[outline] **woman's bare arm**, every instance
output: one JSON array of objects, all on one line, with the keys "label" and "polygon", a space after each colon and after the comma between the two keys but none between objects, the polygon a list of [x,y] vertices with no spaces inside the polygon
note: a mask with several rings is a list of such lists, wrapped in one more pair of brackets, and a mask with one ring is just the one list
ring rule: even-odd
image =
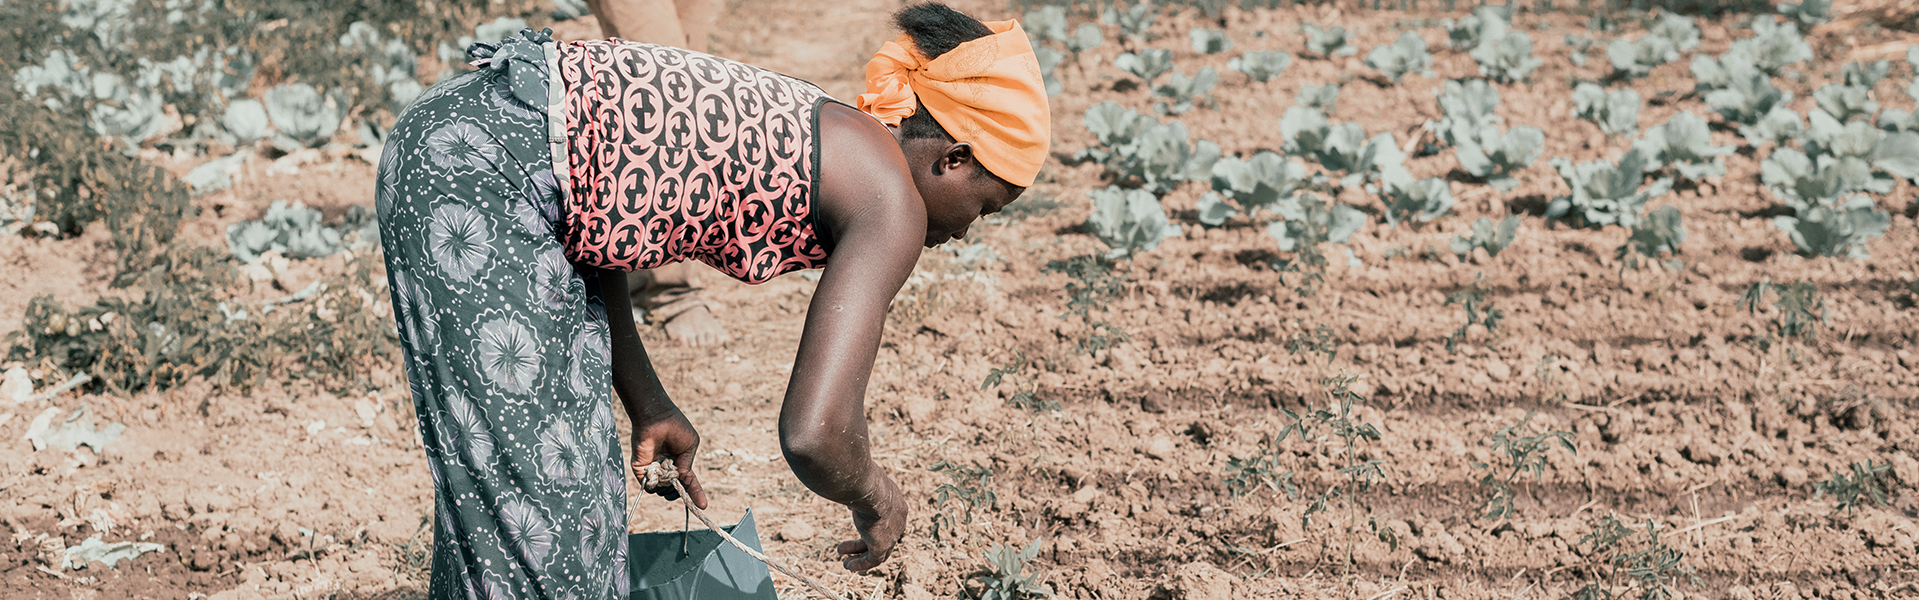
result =
[{"label": "woman's bare arm", "polygon": [[822,106],[821,129],[823,152],[818,208],[834,236],[834,252],[812,300],[780,419],[781,448],[796,476],[811,490],[825,498],[849,506],[862,539],[841,544],[847,568],[862,572],[884,561],[905,529],[906,508],[896,485],[870,457],[863,400],[891,301],[911,272],[925,237],[926,212],[907,174],[907,165],[892,134],[869,118],[835,103]]},{"label": "woman's bare arm", "polygon": [[[662,457],[671,458],[685,487],[696,505],[704,509],[708,506],[707,498],[694,472],[693,464],[700,442],[699,435],[666,393],[650,361],[633,320],[625,272],[602,270],[598,272],[601,296],[606,308],[611,341],[611,361],[612,383],[633,425],[632,467],[639,478],[640,469]],[[672,497],[671,487],[661,493]]]}]

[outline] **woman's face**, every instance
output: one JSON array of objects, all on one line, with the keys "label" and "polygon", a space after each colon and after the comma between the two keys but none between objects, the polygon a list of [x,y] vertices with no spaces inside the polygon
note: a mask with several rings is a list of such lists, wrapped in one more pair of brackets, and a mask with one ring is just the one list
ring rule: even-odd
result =
[{"label": "woman's face", "polygon": [[965,143],[943,144],[943,150],[928,149],[920,167],[914,170],[914,181],[925,205],[928,220],[925,247],[933,247],[950,240],[964,237],[972,223],[981,217],[999,212],[1023,193],[1026,188],[1006,184],[991,176],[973,157],[971,145]]}]

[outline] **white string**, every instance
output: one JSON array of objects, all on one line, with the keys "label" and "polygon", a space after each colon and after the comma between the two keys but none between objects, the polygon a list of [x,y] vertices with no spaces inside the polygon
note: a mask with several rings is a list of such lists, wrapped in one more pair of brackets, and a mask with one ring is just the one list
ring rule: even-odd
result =
[{"label": "white string", "polygon": [[642,488],[650,490],[669,483],[677,491],[684,506],[708,528],[718,534],[723,539],[745,553],[790,577],[800,580],[818,593],[834,600],[846,600],[841,596],[829,590],[814,580],[782,565],[736,539],[718,526],[693,504],[691,497],[677,478],[677,471],[666,460],[647,465],[643,470]]}]

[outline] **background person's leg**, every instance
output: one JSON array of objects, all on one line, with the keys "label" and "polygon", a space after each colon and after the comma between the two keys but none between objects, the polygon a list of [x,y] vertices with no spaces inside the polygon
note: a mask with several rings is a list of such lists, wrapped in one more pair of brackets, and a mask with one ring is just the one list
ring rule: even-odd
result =
[{"label": "background person's leg", "polygon": [[[637,322],[664,323],[670,339],[697,346],[716,344],[729,340],[730,336],[722,324],[714,318],[707,302],[690,283],[690,264],[683,262],[631,274],[628,280]],[[711,0],[588,0],[589,8],[598,19],[604,35],[632,41],[681,47],[699,51],[705,51],[709,29],[717,8]]]},{"label": "background person's leg", "polygon": [[635,322],[663,323],[671,339],[697,346],[721,343],[732,339],[725,328],[712,314],[710,304],[691,283],[692,265],[687,261],[629,274],[628,285],[635,312]]},{"label": "background person's leg", "polygon": [[685,48],[700,52],[707,52],[710,30],[719,9],[717,0],[673,0],[681,29],[686,39]]},{"label": "background person's leg", "polygon": [[[597,19],[604,35],[631,41],[680,47],[687,47],[688,38],[678,15],[674,0],[588,0],[589,8]],[[704,26],[701,35],[701,42],[704,47],[706,32]]]}]

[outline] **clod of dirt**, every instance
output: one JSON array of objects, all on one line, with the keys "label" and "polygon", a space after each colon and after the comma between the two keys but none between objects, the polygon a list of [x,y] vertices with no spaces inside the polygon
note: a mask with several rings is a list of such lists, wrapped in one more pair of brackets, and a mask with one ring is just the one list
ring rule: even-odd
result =
[{"label": "clod of dirt", "polygon": [[1802,468],[1793,466],[1788,466],[1780,469],[1777,474],[1777,480],[1783,485],[1791,489],[1797,489],[1805,485],[1808,481],[1810,476],[1806,470]]},{"label": "clod of dirt", "polygon": [[1233,576],[1204,561],[1196,561],[1176,568],[1171,581],[1157,589],[1150,599],[1155,600],[1226,600],[1233,597],[1232,581]]},{"label": "clod of dirt", "polygon": [[782,525],[777,534],[782,541],[793,542],[804,542],[813,538],[817,533],[815,528],[803,519],[793,519]]},{"label": "clod of dirt", "polygon": [[1171,399],[1165,390],[1157,389],[1149,389],[1139,394],[1140,409],[1144,412],[1155,414],[1164,414],[1168,409]]},{"label": "clod of dirt", "polygon": [[1203,421],[1197,421],[1190,424],[1185,433],[1193,439],[1196,444],[1203,445],[1209,444],[1215,435],[1212,426]]}]

